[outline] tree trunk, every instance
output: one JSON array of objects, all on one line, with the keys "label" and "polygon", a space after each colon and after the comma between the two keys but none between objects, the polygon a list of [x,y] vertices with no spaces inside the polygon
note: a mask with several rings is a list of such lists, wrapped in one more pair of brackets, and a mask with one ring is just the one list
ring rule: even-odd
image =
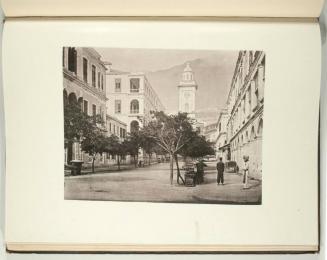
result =
[{"label": "tree trunk", "polygon": [[170,156],[170,183],[172,186],[173,182],[173,168],[174,160],[174,156],[172,153]]},{"label": "tree trunk", "polygon": [[120,157],[121,156],[117,155],[117,161],[118,171],[120,171]]},{"label": "tree trunk", "polygon": [[92,173],[96,172],[95,171],[95,166],[94,168],[95,160],[95,156],[93,156],[92,161]]},{"label": "tree trunk", "polygon": [[175,155],[175,159],[177,170],[177,183],[180,184],[179,182],[180,178],[182,180],[183,184],[185,184],[184,180],[181,175],[180,172],[180,170],[178,161],[178,157],[179,156]]},{"label": "tree trunk", "polygon": [[149,167],[151,164],[151,153],[149,153]]},{"label": "tree trunk", "polygon": [[137,164],[136,155],[133,155],[133,161],[135,168],[137,168]]}]

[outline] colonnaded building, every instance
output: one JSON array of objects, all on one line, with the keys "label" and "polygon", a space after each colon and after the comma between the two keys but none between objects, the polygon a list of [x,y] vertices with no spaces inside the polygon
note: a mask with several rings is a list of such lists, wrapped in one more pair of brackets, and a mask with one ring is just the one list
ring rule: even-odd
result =
[{"label": "colonnaded building", "polygon": [[262,169],[262,143],[263,121],[264,97],[265,73],[265,53],[261,51],[240,51],[237,61],[227,101],[227,111],[229,119],[227,125],[227,142],[229,145],[231,161],[236,161],[241,170],[244,164],[243,159],[244,155],[249,156],[249,174],[261,177]]},{"label": "colonnaded building", "polygon": [[222,109],[218,117],[217,126],[216,143],[216,147],[215,147],[217,159],[222,158],[224,162],[225,161],[229,161],[231,159],[230,156],[230,152],[229,145],[227,142],[227,125],[229,117],[228,114],[227,109]]},{"label": "colonnaded building", "polygon": [[[83,112],[90,116],[94,116],[100,114],[104,122],[106,119],[106,69],[105,63],[101,59],[101,55],[92,48],[85,48],[63,47],[63,92],[64,102],[73,103],[77,103]],[[73,160],[82,160],[87,163],[90,159],[88,155],[81,151],[79,139],[72,143],[65,141],[65,164],[69,163]]]},{"label": "colonnaded building", "polygon": [[151,111],[164,111],[165,109],[156,93],[144,73],[134,73],[118,71],[113,69],[111,69],[106,72],[107,84],[106,92],[110,99],[107,103],[107,113],[113,116],[126,124],[127,133],[139,128],[148,123],[151,119]]}]

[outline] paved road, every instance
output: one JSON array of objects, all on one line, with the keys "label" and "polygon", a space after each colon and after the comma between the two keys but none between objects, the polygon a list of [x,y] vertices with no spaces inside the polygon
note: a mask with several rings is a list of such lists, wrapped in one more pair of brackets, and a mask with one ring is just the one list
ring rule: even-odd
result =
[{"label": "paved road", "polygon": [[204,183],[195,187],[187,187],[176,184],[176,178],[174,184],[170,186],[169,175],[169,164],[165,163],[157,164],[148,167],[118,172],[102,173],[90,175],[65,177],[65,199],[96,200],[127,201],[175,202],[178,203],[210,203],[233,204],[261,204],[261,181],[255,180],[250,180],[249,183],[250,188],[246,190],[243,189],[242,180],[242,176],[235,174],[225,173],[225,186],[217,185],[216,180],[215,162],[211,162],[205,170]]}]

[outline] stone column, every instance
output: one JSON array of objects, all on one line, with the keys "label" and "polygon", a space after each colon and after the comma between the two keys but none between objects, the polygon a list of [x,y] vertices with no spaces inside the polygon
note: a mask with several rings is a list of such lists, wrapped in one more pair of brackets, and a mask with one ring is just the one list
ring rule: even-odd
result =
[{"label": "stone column", "polygon": [[82,57],[81,53],[79,49],[77,49],[77,77],[81,80],[83,81],[83,55]]},{"label": "stone column", "polygon": [[246,90],[245,103],[245,111],[246,117],[247,119],[250,114],[251,109],[250,106],[250,102],[249,104],[250,100],[250,96],[249,89]]},{"label": "stone column", "polygon": [[245,98],[246,97],[242,98],[241,105],[241,116],[242,124],[240,125],[243,125],[244,120],[245,122],[246,115],[245,102]]},{"label": "stone column", "polygon": [[263,65],[259,65],[258,68],[258,90],[259,98],[259,102],[262,102],[264,97],[264,67]]},{"label": "stone column", "polygon": [[257,100],[256,102],[255,89],[255,82],[253,79],[251,82],[251,94],[250,92],[251,98],[251,112],[252,112],[254,108],[255,108],[257,104],[256,105]]}]

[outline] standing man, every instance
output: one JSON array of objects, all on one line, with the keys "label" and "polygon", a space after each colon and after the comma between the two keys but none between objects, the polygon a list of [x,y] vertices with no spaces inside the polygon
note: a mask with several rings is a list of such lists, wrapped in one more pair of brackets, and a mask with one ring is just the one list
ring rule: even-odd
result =
[{"label": "standing man", "polygon": [[216,167],[218,172],[217,177],[217,184],[218,186],[221,182],[223,186],[224,184],[224,163],[222,162],[222,158],[220,157]]},{"label": "standing man", "polygon": [[244,167],[243,171],[244,169],[243,182],[243,189],[248,189],[248,182],[249,166],[249,156],[243,156],[244,163]]},{"label": "standing man", "polygon": [[204,162],[204,160],[199,160],[196,164],[197,180],[197,184],[203,183],[204,179],[204,167],[208,167],[207,166]]}]

